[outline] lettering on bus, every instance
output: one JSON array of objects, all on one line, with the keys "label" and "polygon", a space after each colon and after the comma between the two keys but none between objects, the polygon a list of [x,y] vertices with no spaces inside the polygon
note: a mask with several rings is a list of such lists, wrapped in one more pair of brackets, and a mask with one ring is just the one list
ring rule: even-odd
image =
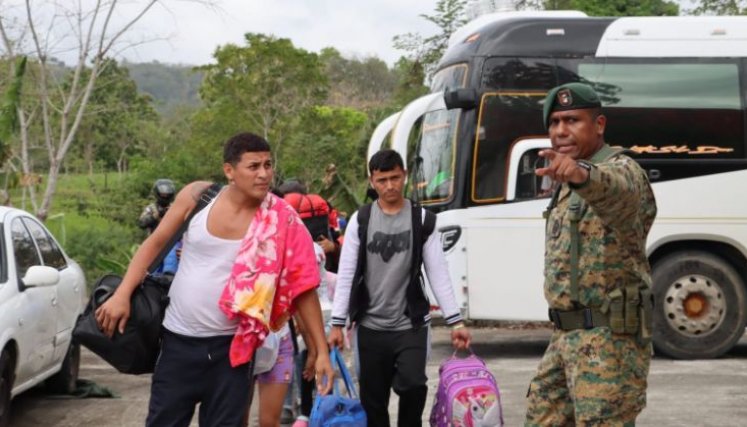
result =
[{"label": "lettering on bus", "polygon": [[713,155],[723,153],[728,153],[735,152],[733,148],[705,145],[698,146],[693,149],[686,145],[673,145],[658,147],[652,145],[642,146],[635,145],[628,149],[640,154],[679,154],[702,155]]}]

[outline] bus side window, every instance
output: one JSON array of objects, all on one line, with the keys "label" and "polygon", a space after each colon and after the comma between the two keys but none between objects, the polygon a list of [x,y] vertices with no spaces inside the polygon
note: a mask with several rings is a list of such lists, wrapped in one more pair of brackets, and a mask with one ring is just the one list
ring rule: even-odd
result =
[{"label": "bus side window", "polygon": [[548,197],[552,194],[553,181],[546,177],[540,177],[535,174],[535,170],[545,166],[545,159],[539,156],[540,149],[533,149],[524,153],[520,159],[517,179],[516,200],[528,200]]}]

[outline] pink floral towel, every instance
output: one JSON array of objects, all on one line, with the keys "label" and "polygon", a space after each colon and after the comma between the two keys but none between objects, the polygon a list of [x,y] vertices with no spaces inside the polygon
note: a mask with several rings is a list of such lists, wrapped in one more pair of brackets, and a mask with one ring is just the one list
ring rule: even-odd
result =
[{"label": "pink floral towel", "polygon": [[300,218],[293,208],[275,195],[268,193],[258,210],[242,242],[230,276],[219,302],[222,311],[231,319],[238,318],[239,324],[230,349],[230,362],[233,367],[250,361],[255,349],[261,345],[269,330],[279,330],[294,311],[293,301],[297,296],[318,286],[319,277],[312,239]]}]

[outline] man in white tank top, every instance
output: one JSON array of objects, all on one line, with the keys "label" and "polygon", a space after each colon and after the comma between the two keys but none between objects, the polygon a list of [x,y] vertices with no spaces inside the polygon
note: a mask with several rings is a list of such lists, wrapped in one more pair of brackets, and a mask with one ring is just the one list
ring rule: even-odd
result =
[{"label": "man in white tank top", "polygon": [[[229,183],[209,205],[193,217],[184,236],[181,263],[169,292],[170,300],[164,320],[164,333],[161,351],[153,376],[147,426],[188,426],[196,406],[200,402],[199,421],[201,426],[239,426],[246,411],[250,391],[249,362],[232,368],[229,358],[229,350],[237,328],[237,321],[229,319],[220,308],[218,302],[229,278],[242,241],[260,205],[267,195],[273,178],[273,167],[269,144],[261,137],[248,133],[241,133],[228,140],[224,148],[224,171]],[[131,295],[143,278],[150,264],[180,227],[196,205],[201,194],[211,183],[195,181],[182,189],[157,228],[143,243],[135,254],[121,283],[114,294],[95,314],[103,331],[111,337],[116,328],[122,332],[129,317]],[[292,301],[317,348],[327,349],[318,295],[312,290],[297,295]],[[330,378],[333,374],[327,350],[317,353],[316,368],[317,377],[324,375]],[[319,391],[326,394],[332,386],[329,380]]]}]

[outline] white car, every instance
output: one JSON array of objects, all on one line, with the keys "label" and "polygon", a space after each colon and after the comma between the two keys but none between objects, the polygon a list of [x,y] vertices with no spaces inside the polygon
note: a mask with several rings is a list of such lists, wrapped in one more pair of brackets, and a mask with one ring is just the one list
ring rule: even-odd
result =
[{"label": "white car", "polygon": [[85,277],[79,265],[67,256],[46,228],[32,215],[19,209],[0,207],[0,298],[0,427],[9,425],[11,399],[18,394],[45,381],[52,392],[69,393],[74,389],[78,374],[80,355],[79,345],[71,345],[72,330],[79,315],[84,310],[86,288]]}]

